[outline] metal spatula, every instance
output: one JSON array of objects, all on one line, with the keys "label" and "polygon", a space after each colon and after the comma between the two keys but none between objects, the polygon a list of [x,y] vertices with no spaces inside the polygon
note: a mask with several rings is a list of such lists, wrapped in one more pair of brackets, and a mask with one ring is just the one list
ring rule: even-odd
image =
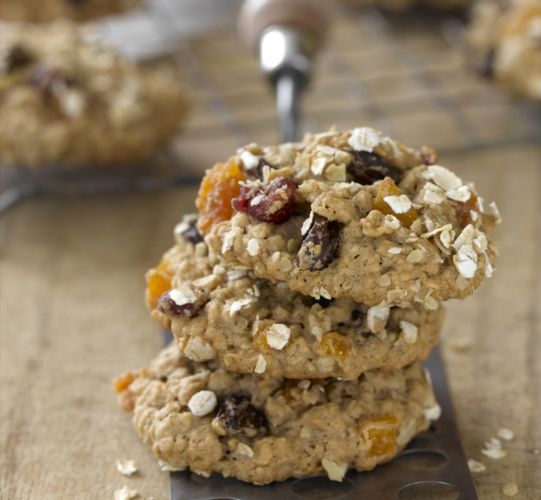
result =
[{"label": "metal spatula", "polygon": [[[325,499],[361,500],[430,499],[442,499],[477,500],[477,495],[460,440],[441,355],[437,348],[425,365],[431,374],[436,395],[442,409],[442,416],[428,431],[418,436],[399,457],[390,463],[377,467],[374,471],[359,473],[351,470],[342,483],[333,482],[324,477],[294,479],[265,486],[256,486],[216,475],[207,478],[188,472],[171,473],[171,500],[226,500]],[[327,18],[314,2],[307,0],[248,0],[242,8],[239,25],[242,37],[249,48],[259,53],[261,67],[275,88],[279,129],[283,141],[297,140],[299,128],[299,102],[302,91],[310,79],[314,56],[327,30]]]}]

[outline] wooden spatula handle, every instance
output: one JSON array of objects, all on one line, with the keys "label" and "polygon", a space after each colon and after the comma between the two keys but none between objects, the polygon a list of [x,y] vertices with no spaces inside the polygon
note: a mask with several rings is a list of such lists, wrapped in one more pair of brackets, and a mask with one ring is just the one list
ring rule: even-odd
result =
[{"label": "wooden spatula handle", "polygon": [[247,0],[242,7],[239,18],[239,31],[244,44],[252,51],[257,52],[259,48],[259,41],[262,33],[270,26],[285,26],[305,32],[321,43],[324,39],[328,28],[328,17],[322,7],[314,0]]}]

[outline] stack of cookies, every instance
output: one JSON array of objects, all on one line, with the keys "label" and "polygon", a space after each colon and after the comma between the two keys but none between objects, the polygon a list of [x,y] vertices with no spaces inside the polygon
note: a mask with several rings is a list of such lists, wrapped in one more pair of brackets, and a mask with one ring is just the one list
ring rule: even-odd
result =
[{"label": "stack of cookies", "polygon": [[368,470],[396,456],[417,433],[426,429],[440,414],[428,375],[419,364],[437,343],[443,316],[442,300],[467,297],[492,272],[495,250],[486,233],[500,220],[495,204],[484,204],[472,186],[436,162],[435,152],[427,148],[411,149],[367,127],[344,132],[332,131],[306,137],[303,142],[263,148],[252,143],[205,173],[196,202],[198,214],[184,217],[175,229],[176,244],[165,253],[159,265],[147,274],[147,302],[155,319],[177,339],[145,369],[128,373],[115,381],[122,408],[133,412],[134,427],[168,471],[188,469],[207,476],[215,472],[257,484],[324,473],[339,482],[349,469]]}]

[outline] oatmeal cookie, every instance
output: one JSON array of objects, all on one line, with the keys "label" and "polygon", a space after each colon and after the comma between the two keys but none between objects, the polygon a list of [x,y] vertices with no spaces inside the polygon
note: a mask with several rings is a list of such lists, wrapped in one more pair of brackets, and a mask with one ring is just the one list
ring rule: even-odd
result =
[{"label": "oatmeal cookie", "polygon": [[481,74],[526,97],[541,101],[541,2],[534,0],[508,0],[503,2],[491,1],[479,1],[473,10],[473,17],[467,38],[467,56],[472,64]]},{"label": "oatmeal cookie", "polygon": [[451,171],[435,163],[435,153],[428,149],[414,150],[384,136],[376,130],[366,127],[344,132],[332,131],[306,137],[303,142],[264,148],[251,144],[223,163],[219,163],[207,172],[200,187],[197,203],[199,214],[198,226],[210,247],[231,265],[252,270],[257,276],[275,282],[284,281],[290,289],[320,299],[349,298],[368,306],[408,306],[415,302],[436,310],[440,301],[469,296],[485,277],[491,276],[495,250],[487,234],[500,217],[493,202],[485,206],[471,183],[465,183]]},{"label": "oatmeal cookie", "polygon": [[165,68],[155,69],[140,67],[125,59],[89,36],[88,32],[67,21],[46,25],[15,24],[3,27],[0,38],[0,165],[28,166],[57,165],[63,166],[126,163],[144,160],[164,145],[176,131],[187,110],[187,101],[173,74]]},{"label": "oatmeal cookie", "polygon": [[289,478],[325,474],[332,480],[341,481],[348,469],[369,470],[397,455],[414,436],[428,427],[430,418],[436,418],[439,413],[429,379],[418,364],[393,372],[368,372],[356,381],[319,380],[289,380],[232,374],[210,364],[193,363],[180,355],[175,344],[167,348],[145,369],[123,375],[115,383],[121,405],[125,410],[133,412],[133,423],[141,439],[150,446],[165,470],[189,470],[205,476],[216,473],[257,484],[264,484]]},{"label": "oatmeal cookie", "polygon": [[106,16],[119,14],[136,7],[142,3],[138,0],[24,0],[0,0],[0,19],[12,21],[43,22],[48,22],[60,18],[65,18],[77,21],[86,21]]},{"label": "oatmeal cookie", "polygon": [[[331,300],[310,298],[288,289],[285,283],[274,284],[267,280],[258,279],[249,271],[224,267],[203,241],[195,244],[190,241],[196,218],[188,218],[178,226],[178,244],[165,254],[161,264],[147,274],[148,286],[147,303],[163,327],[173,332],[184,355],[197,362],[215,360],[225,369],[234,372],[263,374],[267,376],[293,378],[320,378],[332,376],[344,379],[355,379],[365,371],[374,369],[395,370],[425,358],[436,344],[443,317],[443,308],[432,311],[419,304],[404,309],[379,305],[369,308],[346,298]],[[151,292],[162,279],[164,268],[169,275],[159,298]]]}]

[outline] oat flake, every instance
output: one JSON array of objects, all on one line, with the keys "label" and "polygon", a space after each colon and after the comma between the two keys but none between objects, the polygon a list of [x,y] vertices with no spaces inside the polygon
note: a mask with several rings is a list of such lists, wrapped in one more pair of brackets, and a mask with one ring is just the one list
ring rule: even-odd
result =
[{"label": "oat flake", "polygon": [[342,481],[347,471],[348,465],[347,463],[336,463],[323,457],[321,463],[323,467],[327,473],[330,480],[339,482]]},{"label": "oat flake", "polygon": [[266,369],[267,363],[264,357],[260,354],[259,354],[254,370],[255,373],[259,374],[264,373]]},{"label": "oat flake", "polygon": [[502,488],[502,490],[503,494],[507,496],[512,497],[516,496],[518,492],[518,487],[516,483],[506,483]]},{"label": "oat flake", "polygon": [[190,399],[188,403],[188,407],[194,416],[201,417],[206,415],[212,412],[215,408],[217,404],[217,397],[213,391],[206,390],[202,390],[195,393]]},{"label": "oat flake", "polygon": [[404,339],[407,344],[413,344],[417,342],[418,336],[418,327],[407,321],[403,320],[399,322]]},{"label": "oat flake", "polygon": [[481,451],[484,455],[490,458],[495,459],[501,459],[507,455],[506,451],[502,449],[501,442],[498,438],[491,438],[489,441],[485,442],[484,447]]},{"label": "oat flake", "polygon": [[133,460],[124,460],[120,459],[116,461],[116,467],[119,473],[126,476],[131,476],[137,472],[138,468],[137,463]]},{"label": "oat flake", "polygon": [[129,486],[123,486],[122,488],[118,489],[114,492],[114,500],[131,500],[139,497],[139,494],[137,490],[134,490],[127,487]]},{"label": "oat flake", "polygon": [[468,464],[469,470],[473,473],[478,473],[485,472],[486,468],[484,464],[474,459],[468,459]]},{"label": "oat flake", "polygon": [[378,146],[380,142],[380,135],[376,130],[366,127],[356,128],[352,130],[348,143],[355,151],[360,151],[373,152],[374,148]]},{"label": "oat flake", "polygon": [[248,241],[247,246],[247,251],[250,256],[255,256],[259,254],[260,250],[260,245],[257,239],[253,238],[252,238]]},{"label": "oat flake", "polygon": [[514,434],[512,430],[508,428],[502,428],[498,429],[497,434],[498,438],[500,438],[506,441],[510,441],[514,439]]},{"label": "oat flake", "polygon": [[402,194],[397,196],[393,195],[385,196],[384,201],[390,206],[394,213],[399,214],[405,214],[411,209],[412,205],[411,201],[406,195]]},{"label": "oat flake", "polygon": [[288,342],[290,337],[291,331],[286,325],[278,323],[275,323],[267,330],[266,337],[267,342],[272,349],[281,350],[286,346]]}]

